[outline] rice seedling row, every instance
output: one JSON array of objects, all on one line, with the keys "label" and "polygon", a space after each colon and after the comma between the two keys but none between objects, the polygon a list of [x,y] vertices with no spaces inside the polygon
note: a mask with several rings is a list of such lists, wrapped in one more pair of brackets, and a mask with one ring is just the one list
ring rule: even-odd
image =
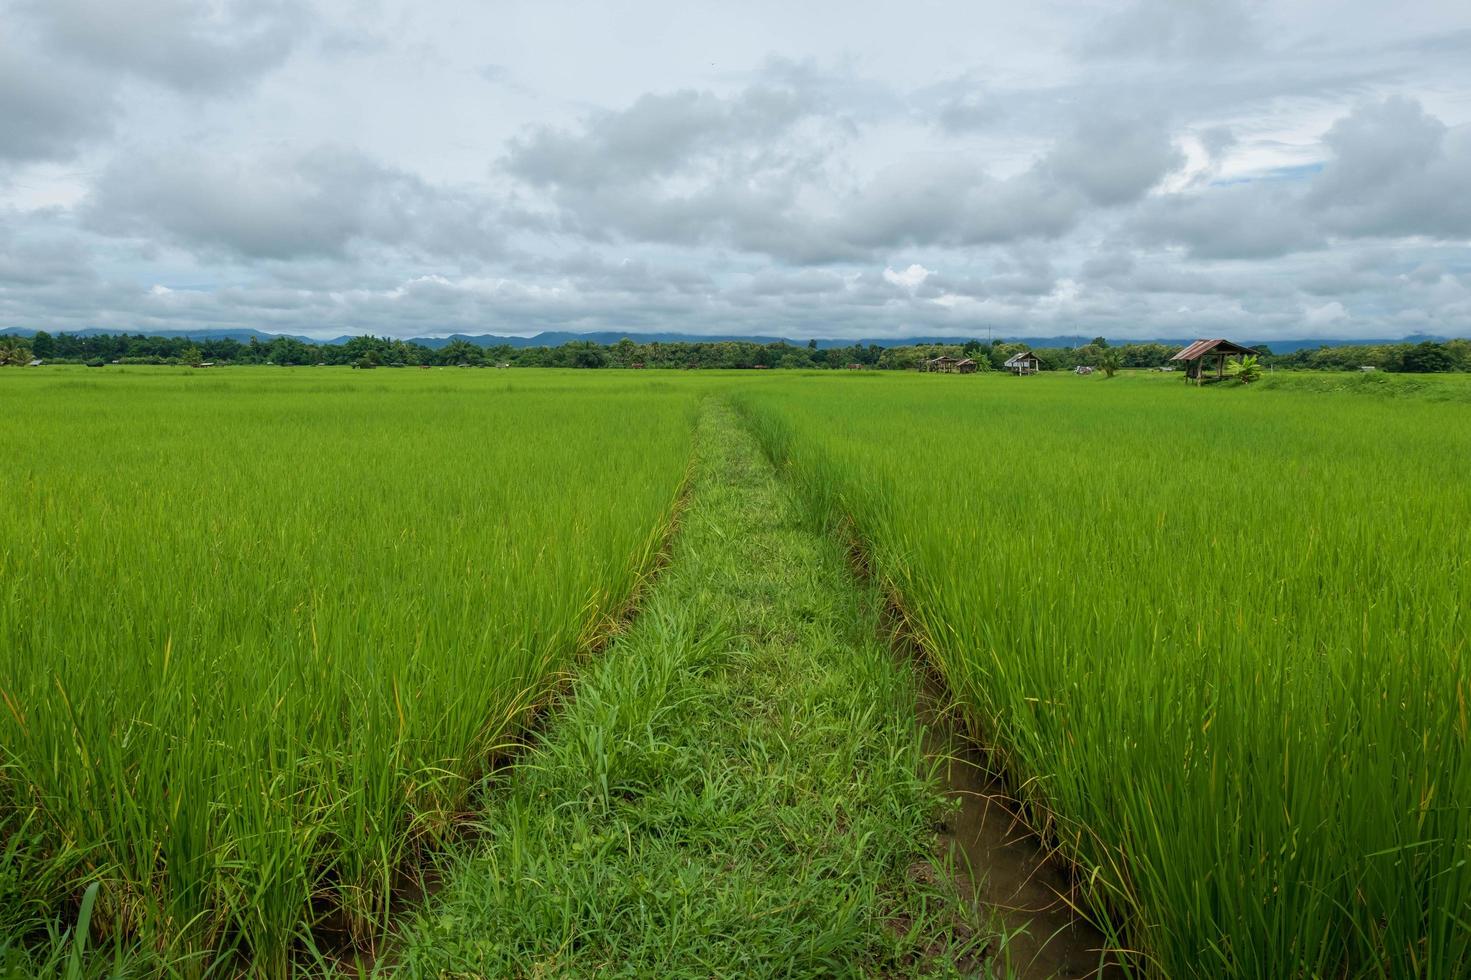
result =
[{"label": "rice seedling row", "polygon": [[387,924],[391,899],[420,852],[452,836],[477,774],[622,603],[652,562],[687,466],[695,399],[666,385],[461,372],[364,376],[308,370],[280,374],[156,372],[90,373],[65,370],[3,379],[0,413],[6,420],[0,471],[0,931],[0,958],[30,956],[60,942],[89,882],[101,882],[91,914],[93,943],[126,947],[133,959],[201,973],[220,963],[249,962],[257,973],[285,975],[293,956],[325,935],[369,947]]},{"label": "rice seedling row", "polygon": [[745,390],[742,403],[770,451],[826,520],[852,522],[878,572],[896,589],[953,692],[967,704],[976,735],[995,750],[1040,829],[1075,861],[1083,894],[1101,923],[1135,951],[1134,967],[1157,976],[1465,976],[1471,964],[1471,776],[1467,596],[1471,594],[1471,418],[1454,402],[1281,390],[1195,390],[1159,378],[788,379]]}]

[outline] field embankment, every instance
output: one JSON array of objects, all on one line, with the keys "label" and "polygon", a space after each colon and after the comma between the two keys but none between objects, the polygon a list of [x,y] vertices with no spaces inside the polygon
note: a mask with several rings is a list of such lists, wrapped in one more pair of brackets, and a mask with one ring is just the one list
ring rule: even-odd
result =
[{"label": "field embankment", "polygon": [[1037,828],[1072,858],[1096,915],[1131,940],[1137,967],[1154,976],[1464,976],[1471,966],[1471,747],[1468,742],[1471,564],[1471,420],[1455,406],[1417,398],[1387,401],[1330,394],[1298,399],[1250,389],[1196,390],[1151,379],[909,379],[875,385],[844,380],[751,387],[741,398],[771,454],[821,514],[853,522],[881,578],[897,590],[952,691],[968,706],[974,733],[998,755]]},{"label": "field embankment", "polygon": [[247,963],[255,975],[279,975],[324,932],[367,946],[386,928],[393,891],[408,880],[419,854],[448,838],[469,806],[472,783],[649,568],[686,470],[696,405],[691,392],[626,380],[449,373],[357,377],[324,370],[261,375],[75,371],[27,373],[0,387],[6,432],[0,477],[0,963],[27,961],[38,975],[49,971],[89,881],[102,883],[92,915],[94,946],[120,950],[135,969],[200,973]]}]

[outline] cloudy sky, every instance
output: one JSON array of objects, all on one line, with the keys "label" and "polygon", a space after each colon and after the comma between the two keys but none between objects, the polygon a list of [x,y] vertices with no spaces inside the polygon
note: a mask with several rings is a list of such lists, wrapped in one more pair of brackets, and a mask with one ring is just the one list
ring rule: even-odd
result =
[{"label": "cloudy sky", "polygon": [[1471,3],[1412,0],[1049,2],[561,2],[502,0],[0,0],[0,327],[170,329],[244,327],[321,336],[619,330],[821,337],[1106,335],[1119,338],[1232,334],[1254,339],[1471,333]]}]

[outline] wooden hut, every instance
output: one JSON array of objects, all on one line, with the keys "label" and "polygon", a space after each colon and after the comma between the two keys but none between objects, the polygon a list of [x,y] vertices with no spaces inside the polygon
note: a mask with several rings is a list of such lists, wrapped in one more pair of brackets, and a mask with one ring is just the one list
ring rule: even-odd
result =
[{"label": "wooden hut", "polygon": [[978,370],[978,366],[974,359],[966,358],[956,362],[955,367],[956,373],[963,374],[970,374],[974,373]]},{"label": "wooden hut", "polygon": [[1029,350],[1024,349],[1018,352],[1004,362],[1004,366],[1014,374],[1020,376],[1035,374],[1040,370],[1040,363],[1037,357]]},{"label": "wooden hut", "polygon": [[922,362],[920,368],[921,372],[938,373],[954,373],[958,360],[946,354]]},{"label": "wooden hut", "polygon": [[[1185,381],[1200,384],[1224,379],[1226,365],[1229,359],[1235,357],[1254,356],[1258,354],[1256,350],[1222,339],[1199,339],[1174,355],[1171,360],[1175,362],[1184,362],[1186,366]],[[1209,376],[1212,363],[1215,368],[1214,377]]]}]

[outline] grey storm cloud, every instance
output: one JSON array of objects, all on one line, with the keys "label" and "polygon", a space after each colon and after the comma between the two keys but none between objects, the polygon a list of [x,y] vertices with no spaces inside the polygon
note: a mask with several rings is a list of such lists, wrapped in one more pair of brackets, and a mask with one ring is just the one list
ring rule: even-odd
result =
[{"label": "grey storm cloud", "polygon": [[1106,205],[1124,204],[1139,199],[1167,174],[1179,168],[1185,159],[1173,142],[1169,128],[1161,121],[1143,118],[1118,118],[1102,112],[1087,114],[1068,137],[1058,142],[1047,156],[1044,166],[1059,182],[1077,187],[1095,204]]},{"label": "grey storm cloud", "polygon": [[584,189],[669,177],[707,160],[731,153],[753,158],[752,166],[759,167],[768,142],[785,134],[802,117],[814,111],[795,91],[763,87],[749,88],[736,98],[721,98],[709,92],[682,91],[664,95],[645,95],[623,111],[598,111],[586,118],[576,132],[542,127],[513,142],[505,163],[507,170],[531,183]]},{"label": "grey storm cloud", "polygon": [[1471,124],[1449,128],[1413,100],[1399,96],[1361,105],[1334,123],[1321,138],[1327,155],[1321,166],[1158,197],[1148,202],[1134,221],[1139,237],[1147,243],[1184,245],[1195,255],[1208,258],[1267,258],[1301,250],[1326,248],[1332,238],[1349,239],[1420,236],[1450,240],[1471,238]]},{"label": "grey storm cloud", "polygon": [[1149,120],[1117,118],[1103,113],[1078,122],[1025,171],[999,180],[988,175],[982,162],[958,153],[925,163],[891,166],[849,200],[838,231],[846,241],[872,250],[908,246],[967,246],[1059,237],[1072,229],[1093,208],[1133,203],[1184,161],[1164,126]]},{"label": "grey storm cloud", "polygon": [[[1089,208],[1134,202],[1184,161],[1167,127],[1158,120],[1122,117],[1105,111],[1084,114],[1026,171],[1006,178],[991,177],[983,160],[954,152],[887,166],[865,182],[839,189],[832,157],[852,135],[841,126],[815,137],[825,119],[822,104],[806,99],[803,92],[757,86],[729,98],[702,91],[643,97],[622,112],[596,111],[574,129],[541,128],[515,142],[502,166],[515,177],[552,191],[561,226],[599,239],[718,244],[801,263],[858,259],[885,249],[915,246],[962,246],[1056,237],[1073,228]],[[830,197],[827,208],[811,205]]]},{"label": "grey storm cloud", "polygon": [[847,202],[837,228],[842,239],[870,251],[899,247],[932,246],[954,247],[1003,243],[1025,237],[1055,237],[1073,226],[1086,202],[1084,195],[1070,184],[1053,180],[1043,168],[1034,167],[1011,178],[994,179],[976,164],[962,159],[942,159],[928,163],[889,166]]},{"label": "grey storm cloud", "polygon": [[1200,192],[1165,195],[1147,202],[1133,221],[1139,241],[1149,246],[1176,245],[1186,247],[1194,257],[1206,258],[1264,259],[1323,246],[1326,241],[1302,207],[1303,189],[1274,179],[1210,187]]},{"label": "grey storm cloud", "polygon": [[7,215],[0,214],[0,289],[35,288],[93,278],[95,274],[88,264],[85,250],[79,241],[52,235],[21,238],[6,222]]},{"label": "grey storm cloud", "polygon": [[1211,61],[1239,56],[1260,49],[1260,33],[1249,6],[1237,0],[1138,0],[1105,16],[1088,35],[1080,47],[1085,55],[1103,58],[1134,58],[1142,56],[1158,59]]},{"label": "grey storm cloud", "polygon": [[971,89],[943,97],[934,118],[944,132],[954,134],[982,131],[997,124],[1007,113],[1000,101],[984,92]]},{"label": "grey storm cloud", "polygon": [[17,161],[47,160],[72,156],[84,143],[105,133],[110,129],[114,99],[100,87],[98,79],[69,65],[56,65],[14,44],[10,39],[0,35],[0,160]]},{"label": "grey storm cloud", "polygon": [[506,173],[550,194],[556,227],[599,240],[623,239],[683,244],[722,244],[749,251],[780,253],[797,261],[842,255],[796,220],[797,199],[805,184],[825,165],[832,132],[806,143],[801,139],[824,127],[819,96],[795,89],[758,83],[728,98],[706,91],[683,91],[661,95],[645,95],[623,110],[592,112],[572,128],[539,127],[513,141],[501,165]]},{"label": "grey storm cloud", "polygon": [[1358,236],[1394,236],[1423,235],[1448,238],[1471,238],[1471,124],[1449,128],[1426,112],[1415,100],[1395,96],[1380,103],[1365,105],[1335,123],[1322,139],[1333,155],[1307,195],[1307,206],[1320,214],[1324,226],[1334,233]]},{"label": "grey storm cloud", "polygon": [[273,0],[198,3],[191,0],[9,0],[0,0],[5,32],[0,38],[0,161],[20,162],[70,159],[115,131],[120,107],[120,83],[128,77],[162,85],[184,94],[221,94],[237,90],[283,62],[307,32],[311,19],[303,5]]},{"label": "grey storm cloud", "polygon": [[92,67],[126,73],[182,90],[220,91],[240,85],[283,61],[303,33],[307,20],[304,6],[279,0],[233,0],[203,4],[194,0],[131,0],[123,4],[110,0],[32,0],[21,5],[53,50],[80,59]]},{"label": "grey storm cloud", "polygon": [[483,259],[501,251],[501,239],[492,207],[480,198],[432,185],[417,176],[383,166],[357,151],[329,148],[242,161],[189,152],[117,158],[101,175],[81,214],[91,229],[118,235],[159,236],[176,244],[248,258],[283,260],[314,256],[345,256],[352,245],[382,245],[402,247],[421,254]]}]

